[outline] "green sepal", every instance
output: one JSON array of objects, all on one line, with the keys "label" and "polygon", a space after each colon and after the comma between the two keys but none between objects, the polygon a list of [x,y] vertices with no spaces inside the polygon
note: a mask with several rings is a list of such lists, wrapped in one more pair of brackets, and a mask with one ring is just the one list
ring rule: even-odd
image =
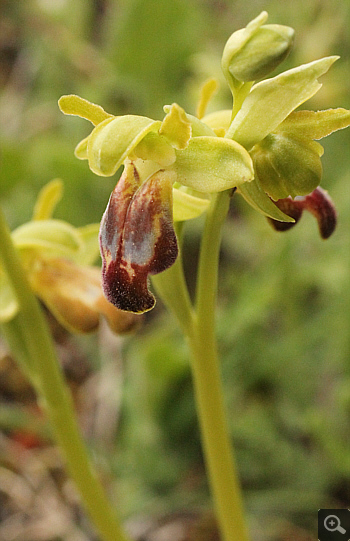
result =
[{"label": "green sepal", "polygon": [[210,204],[210,199],[202,197],[195,196],[190,193],[190,189],[183,186],[181,187],[173,187],[173,221],[183,221],[195,218],[199,216],[205,212]]},{"label": "green sepal", "polygon": [[266,193],[274,200],[283,199],[289,196],[293,197],[306,195],[310,193],[320,184],[322,175],[322,166],[320,157],[323,153],[323,149],[321,145],[315,141],[309,140],[299,139],[295,137],[291,137],[286,133],[281,133],[276,131],[276,133],[269,134],[264,140],[252,149],[251,154],[254,164],[255,170],[261,186]]},{"label": "green sepal", "polygon": [[46,253],[49,251],[54,255],[73,255],[79,251],[81,247],[81,239],[75,228],[66,222],[59,220],[51,219],[53,220],[40,220],[28,222],[17,228],[12,234],[13,241],[18,249],[25,249],[32,248],[41,250]]},{"label": "green sepal", "polygon": [[305,139],[319,140],[338,130],[348,127],[350,124],[350,111],[343,108],[338,108],[319,111],[310,111],[306,110],[293,112],[282,122],[278,128],[279,132],[289,134],[287,135]]},{"label": "green sepal", "polygon": [[60,110],[65,114],[70,115],[78,116],[82,118],[87,119],[95,125],[97,125],[105,120],[109,118],[113,118],[113,115],[109,114],[100,106],[92,103],[76,95],[65,95],[60,98],[58,102]]},{"label": "green sepal", "polygon": [[6,323],[15,317],[18,312],[19,308],[18,304],[17,299],[5,272],[0,269],[0,323]]},{"label": "green sepal", "polygon": [[254,85],[228,130],[226,136],[237,141],[248,150],[277,128],[292,111],[315,94],[322,86],[316,79],[327,72],[330,67],[339,57],[331,56],[298,67],[287,71],[273,78],[258,83]]},{"label": "green sepal", "polygon": [[203,193],[212,193],[226,190],[252,180],[254,176],[252,160],[247,151],[240,145],[234,141],[225,138],[204,136],[206,137],[196,137],[191,139],[188,146],[185,150],[176,152],[177,157],[176,162],[169,168],[176,172],[178,182],[193,189]]},{"label": "green sepal", "polygon": [[251,206],[263,214],[278,221],[290,222],[294,222],[295,220],[282,212],[273,202],[267,195],[261,187],[257,178],[254,178],[253,182],[245,183],[238,187],[238,191]]},{"label": "green sepal", "polygon": [[126,115],[119,117],[105,120],[95,127],[88,139],[87,149],[87,153],[90,169],[96,174],[102,176],[112,176],[124,161],[133,151],[140,141],[151,131],[157,132],[162,121],[154,121],[146,117],[131,115]]}]

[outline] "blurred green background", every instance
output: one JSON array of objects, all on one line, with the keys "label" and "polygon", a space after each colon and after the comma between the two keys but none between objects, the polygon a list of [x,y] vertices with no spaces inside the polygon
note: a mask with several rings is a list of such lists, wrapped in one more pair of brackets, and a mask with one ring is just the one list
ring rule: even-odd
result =
[{"label": "blurred green background", "polygon": [[[339,218],[337,230],[327,242],[320,239],[313,216],[305,215],[297,227],[286,233],[275,233],[265,219],[238,197],[234,198],[224,232],[220,281],[218,329],[228,410],[250,524],[256,540],[290,539],[311,539],[316,535],[318,508],[350,507],[350,287],[350,130],[344,130],[324,140],[323,183],[335,202]],[[220,58],[225,42],[233,31],[242,27],[264,9],[269,12],[269,23],[287,24],[296,30],[295,47],[280,71],[333,53],[342,57],[322,79],[324,87],[303,108],[350,107],[350,2],[339,0],[295,0],[289,3],[278,0],[73,0],[1,0],[0,5],[0,198],[12,229],[30,218],[38,190],[53,177],[63,178],[66,193],[54,216],[78,225],[99,221],[116,178],[98,178],[73,155],[74,147],[91,129],[84,120],[62,116],[56,104],[61,94],[76,93],[115,114],[135,113],[161,119],[163,105],[176,102],[194,114],[201,83],[214,76],[224,83],[209,108],[230,108],[230,97],[220,72]],[[114,377],[117,396],[123,378],[123,394],[117,404],[120,418],[114,438],[106,448],[91,436],[91,445],[107,471],[113,471],[112,488],[124,519],[140,515],[156,516],[183,509],[205,509],[210,507],[201,454],[186,348],[175,322],[158,303],[139,334],[121,344],[123,361]],[[96,375],[114,360],[111,352],[101,352],[101,339],[76,337],[73,342]],[[186,262],[191,285],[202,221],[195,219],[186,228]],[[19,406],[2,391],[4,405]],[[3,416],[3,430],[8,435],[8,416]],[[0,464],[7,460],[0,454]]]}]

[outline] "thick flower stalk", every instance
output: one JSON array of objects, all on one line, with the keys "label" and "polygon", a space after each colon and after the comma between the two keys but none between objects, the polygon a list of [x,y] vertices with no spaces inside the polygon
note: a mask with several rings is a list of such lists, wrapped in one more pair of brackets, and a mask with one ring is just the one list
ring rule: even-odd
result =
[{"label": "thick flower stalk", "polygon": [[[177,318],[187,338],[190,349],[196,397],[208,472],[223,541],[247,541],[248,535],[243,516],[242,504],[226,421],[215,337],[215,312],[221,228],[226,216],[232,193],[237,192],[254,208],[269,219],[277,230],[286,230],[297,222],[305,209],[316,217],[322,238],[328,238],[335,228],[336,214],[330,198],[320,186],[322,171],[321,159],[323,149],[318,140],[350,125],[350,112],[342,108],[316,112],[295,110],[322,88],[319,80],[339,57],[333,56],[319,59],[265,79],[288,55],[294,41],[294,31],[287,26],[265,24],[268,13],[263,12],[244,28],[232,34],[223,51],[222,68],[233,97],[233,108],[205,115],[206,106],[217,85],[213,80],[203,86],[196,117],[186,112],[177,103],[164,107],[165,116],[162,121],[134,115],[114,116],[76,95],[62,96],[58,104],[64,113],[80,116],[92,122],[94,130],[76,146],[75,154],[80,159],[87,160],[91,170],[99,176],[114,176],[122,165],[123,171],[112,194],[101,222],[99,238],[103,267],[103,289],[107,299],[119,309],[139,313],[150,310],[156,302],[147,282],[150,276],[158,293]],[[205,214],[205,224],[201,243],[195,300],[190,299],[182,268],[181,235],[183,221]]]}]

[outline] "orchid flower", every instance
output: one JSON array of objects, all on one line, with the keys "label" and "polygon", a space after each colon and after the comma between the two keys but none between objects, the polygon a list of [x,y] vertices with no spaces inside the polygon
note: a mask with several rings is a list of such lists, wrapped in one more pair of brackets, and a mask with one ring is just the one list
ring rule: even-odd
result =
[{"label": "orchid flower", "polygon": [[[35,293],[63,326],[72,332],[90,332],[96,330],[100,321],[100,316],[104,316],[112,330],[117,333],[123,333],[133,329],[137,324],[137,316],[120,311],[105,299],[101,286],[100,269],[92,265],[98,255],[98,245],[97,241],[98,223],[79,228],[75,228],[68,223],[51,217],[55,207],[62,195],[62,183],[58,178],[45,185],[40,193],[35,206],[32,220],[20,226],[12,232],[12,239],[20,254],[30,285]],[[0,322],[6,322],[15,317],[19,309],[18,303],[10,285],[9,277],[0,269]]]},{"label": "orchid flower", "polygon": [[[290,210],[293,205],[282,205],[279,200],[307,196],[319,187],[322,174],[321,157],[324,148],[316,141],[350,124],[350,112],[342,109],[315,111],[294,111],[320,89],[319,77],[326,73],[338,57],[332,56],[320,59],[287,71],[269,79],[260,80],[276,68],[287,56],[293,43],[294,31],[283,25],[265,25],[267,13],[263,12],[243,29],[232,34],[225,46],[222,58],[222,68],[233,96],[233,108],[202,116],[215,86],[211,80],[204,88],[197,118],[187,113],[177,103],[164,107],[165,115],[162,121],[134,115],[112,116],[100,107],[74,95],[64,96],[58,102],[63,113],[80,116],[92,122],[94,130],[76,146],[75,154],[80,159],[87,159],[91,170],[99,176],[113,176],[123,164],[124,170],[110,198],[100,229],[100,246],[103,263],[103,288],[107,299],[120,309],[137,313],[147,311],[154,306],[155,300],[148,288],[148,276],[162,272],[175,263],[179,251],[173,221],[183,221],[194,218],[207,211],[214,193],[236,189],[248,203],[271,220],[293,224],[295,220]],[[320,189],[314,199],[323,204],[330,198]],[[335,223],[335,210],[330,219]],[[320,212],[314,205],[313,214]]]}]

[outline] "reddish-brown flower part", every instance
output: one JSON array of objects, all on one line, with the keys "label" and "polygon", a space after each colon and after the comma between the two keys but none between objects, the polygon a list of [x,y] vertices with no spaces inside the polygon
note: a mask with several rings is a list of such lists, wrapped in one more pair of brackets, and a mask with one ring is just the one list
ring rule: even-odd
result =
[{"label": "reddish-brown flower part", "polygon": [[332,200],[326,191],[318,186],[310,195],[295,198],[294,200],[290,197],[278,200],[275,203],[280,210],[295,220],[293,223],[287,222],[282,222],[268,218],[270,222],[277,231],[286,231],[295,225],[301,217],[304,209],[308,211],[315,216],[318,222],[319,230],[320,234],[323,239],[328,239],[335,230],[337,218],[335,206]]},{"label": "reddish-brown flower part", "polygon": [[103,263],[102,274],[103,290],[108,300],[122,310],[140,313],[150,310],[155,304],[154,296],[148,289],[148,275],[153,275],[165,270],[175,262],[178,252],[177,239],[173,228],[172,215],[172,173],[164,171],[159,171],[153,175],[141,185],[137,170],[132,163],[128,163],[110,198],[107,208],[102,219],[100,231],[100,246]]}]

